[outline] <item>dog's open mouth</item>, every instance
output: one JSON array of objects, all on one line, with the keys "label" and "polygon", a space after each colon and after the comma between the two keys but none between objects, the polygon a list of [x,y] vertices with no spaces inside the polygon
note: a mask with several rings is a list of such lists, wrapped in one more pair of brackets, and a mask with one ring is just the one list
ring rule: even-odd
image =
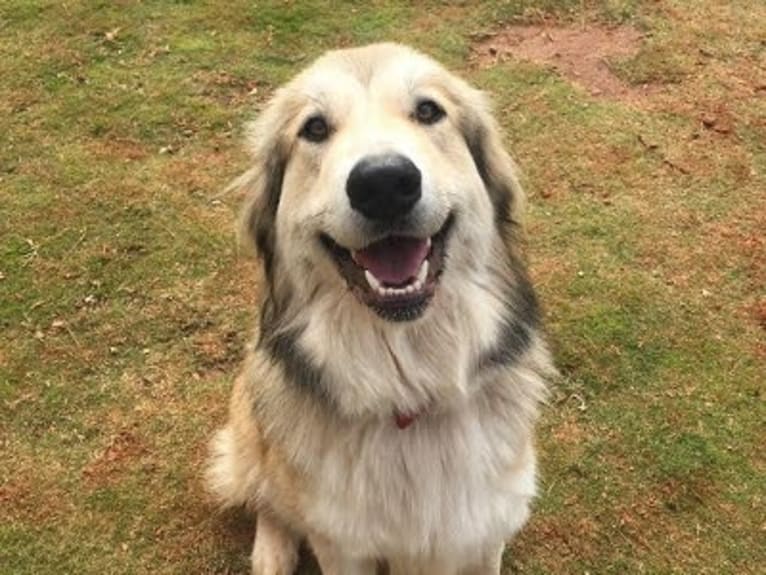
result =
[{"label": "dog's open mouth", "polygon": [[341,246],[326,234],[320,236],[322,243],[332,256],[346,282],[358,298],[383,318],[392,321],[408,321],[421,317],[433,295],[444,265],[446,241],[454,219],[450,215],[440,230],[433,236],[424,238],[396,235],[390,235],[359,250],[350,250]]}]

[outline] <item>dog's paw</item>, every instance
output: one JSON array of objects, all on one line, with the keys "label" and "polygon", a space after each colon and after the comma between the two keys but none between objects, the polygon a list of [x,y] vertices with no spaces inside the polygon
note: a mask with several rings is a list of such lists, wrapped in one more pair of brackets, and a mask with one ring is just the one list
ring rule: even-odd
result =
[{"label": "dog's paw", "polygon": [[251,558],[253,575],[293,575],[296,567],[298,556],[298,543],[294,536],[286,531],[283,527],[263,517],[258,517],[255,541]]}]

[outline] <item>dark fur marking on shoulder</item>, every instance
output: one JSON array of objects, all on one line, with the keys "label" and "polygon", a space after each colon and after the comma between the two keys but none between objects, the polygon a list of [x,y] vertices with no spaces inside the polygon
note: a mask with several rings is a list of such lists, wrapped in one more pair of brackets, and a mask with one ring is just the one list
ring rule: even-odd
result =
[{"label": "dark fur marking on shoulder", "polygon": [[522,273],[517,276],[517,283],[507,303],[505,316],[498,340],[492,348],[483,353],[479,360],[477,367],[478,371],[499,366],[507,366],[513,364],[521,354],[527,350],[531,342],[533,332],[538,328],[540,320],[540,312],[537,298],[531,283],[526,274]]},{"label": "dark fur marking on shoulder", "polygon": [[258,342],[258,346],[266,350],[272,359],[276,361],[282,368],[287,381],[301,391],[310,393],[316,399],[329,406],[333,404],[333,400],[327,390],[322,372],[299,346],[297,342],[300,336],[300,331],[296,329],[290,330],[281,330],[275,329],[275,308],[273,303],[268,299],[264,302],[261,317],[261,333]]}]

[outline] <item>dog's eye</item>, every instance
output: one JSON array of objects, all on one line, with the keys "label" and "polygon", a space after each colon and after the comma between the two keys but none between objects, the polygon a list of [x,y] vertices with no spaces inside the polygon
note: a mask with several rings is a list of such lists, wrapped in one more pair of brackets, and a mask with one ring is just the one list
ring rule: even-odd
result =
[{"label": "dog's eye", "polygon": [[419,123],[428,125],[436,123],[446,115],[444,109],[431,99],[425,99],[418,102],[415,112],[415,117]]},{"label": "dog's eye", "polygon": [[325,118],[321,116],[312,116],[306,121],[301,129],[299,136],[309,141],[317,143],[325,140],[328,138],[330,130]]}]

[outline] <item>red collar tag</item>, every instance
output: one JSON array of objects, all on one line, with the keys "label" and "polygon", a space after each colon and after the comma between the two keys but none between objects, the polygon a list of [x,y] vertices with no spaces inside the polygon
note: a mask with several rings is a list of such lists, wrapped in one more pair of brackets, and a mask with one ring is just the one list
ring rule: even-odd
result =
[{"label": "red collar tag", "polygon": [[414,422],[418,415],[419,414],[404,414],[399,412],[395,412],[394,417],[396,425],[400,430],[406,429],[408,427]]}]

